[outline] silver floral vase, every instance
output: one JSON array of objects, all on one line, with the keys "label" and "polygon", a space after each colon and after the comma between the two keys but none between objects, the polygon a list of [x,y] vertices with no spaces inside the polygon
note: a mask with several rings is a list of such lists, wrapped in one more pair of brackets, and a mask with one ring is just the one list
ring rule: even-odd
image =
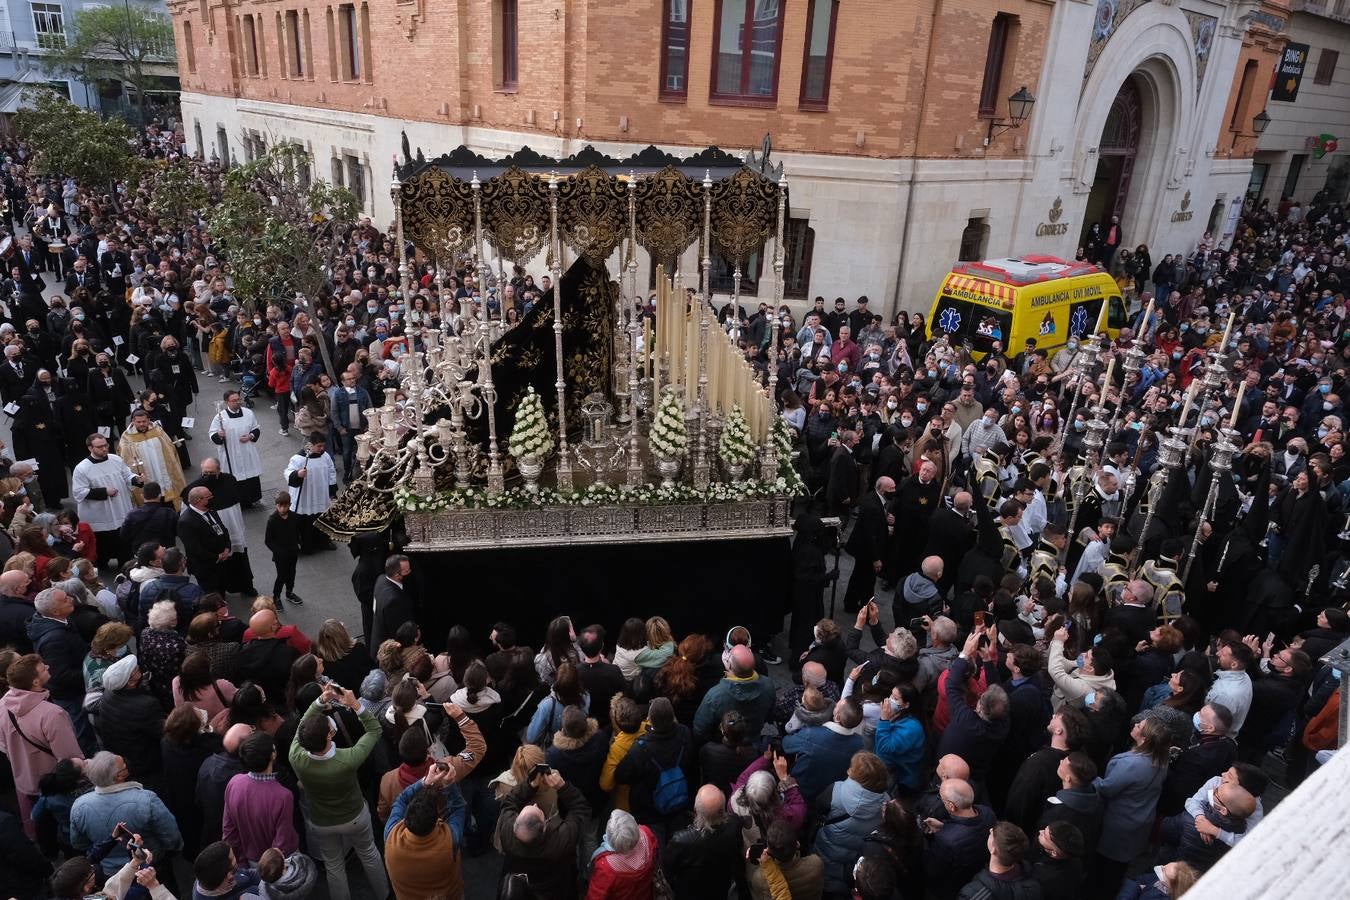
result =
[{"label": "silver floral vase", "polygon": [[681,460],[677,458],[672,458],[661,456],[656,456],[656,467],[662,479],[661,486],[667,488],[673,487],[681,467]]},{"label": "silver floral vase", "polygon": [[724,461],[725,470],[729,478],[732,483],[739,483],[743,481],[746,467],[744,463],[737,463]]},{"label": "silver floral vase", "polygon": [[537,493],[539,489],[539,479],[544,467],[542,459],[532,453],[527,453],[517,459],[517,466],[525,482],[525,489],[531,493]]}]

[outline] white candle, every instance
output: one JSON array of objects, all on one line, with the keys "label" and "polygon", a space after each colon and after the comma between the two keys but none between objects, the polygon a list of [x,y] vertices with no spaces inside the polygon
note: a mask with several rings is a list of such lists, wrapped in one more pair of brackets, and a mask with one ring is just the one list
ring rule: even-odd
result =
[{"label": "white candle", "polygon": [[1237,393],[1229,425],[1229,429],[1235,429],[1238,422],[1242,400],[1246,387],[1245,377],[1239,384]]}]

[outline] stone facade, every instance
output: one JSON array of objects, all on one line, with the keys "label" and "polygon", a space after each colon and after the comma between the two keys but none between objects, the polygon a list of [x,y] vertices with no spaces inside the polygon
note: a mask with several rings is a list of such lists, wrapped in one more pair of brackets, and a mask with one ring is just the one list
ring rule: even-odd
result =
[{"label": "stone facade", "polygon": [[[491,155],[528,145],[550,155],[567,156],[588,143],[617,156],[654,144],[679,153],[713,144],[737,153],[760,145],[766,133],[790,177],[791,217],[813,234],[809,282],[795,284],[797,298],[869,295],[879,311],[927,309],[941,277],[963,248],[983,257],[1036,252],[1073,255],[1096,173],[1096,149],[1113,99],[1128,76],[1150,85],[1135,176],[1124,204],[1125,241],[1186,251],[1200,238],[1214,203],[1241,196],[1251,165],[1247,159],[1215,155],[1245,31],[1239,17],[1261,3],[1206,0],[946,0],[936,3],[836,0],[827,103],[813,105],[802,98],[810,20],[822,21],[815,0],[783,0],[776,99],[714,98],[715,18],[740,0],[667,0],[687,12],[688,62],[683,97],[662,95],[663,0],[610,4],[524,0],[393,0],[377,3],[171,1],[180,49],[185,130],[190,148],[238,160],[261,144],[296,139],[314,152],[317,175],[356,186],[377,223],[393,219],[387,190],[401,130],[431,157],[462,143]],[[1001,13],[1005,51],[985,98],[1000,121],[1008,116],[1006,98],[1024,84],[1038,99],[1028,124],[987,139],[991,114],[979,115],[991,37]],[[518,19],[518,72],[513,85],[504,82],[501,38],[512,8]],[[1085,78],[1094,26],[1104,5],[1117,17],[1116,32],[1096,43],[1093,70]],[[1206,22],[1204,78],[1197,77],[1197,30]],[[766,264],[756,284],[759,297],[772,295],[772,273]],[[1037,233],[1058,198],[1060,227]],[[776,9],[775,0],[753,0],[752,9]],[[1188,191],[1187,216],[1172,220]]]}]

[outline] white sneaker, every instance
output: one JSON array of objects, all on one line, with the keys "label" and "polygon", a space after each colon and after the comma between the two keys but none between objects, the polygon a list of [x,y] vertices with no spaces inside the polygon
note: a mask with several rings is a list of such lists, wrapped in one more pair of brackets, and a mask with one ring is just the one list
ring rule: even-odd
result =
[{"label": "white sneaker", "polygon": [[219,377],[218,382],[223,384],[229,381],[229,377],[223,375]]},{"label": "white sneaker", "polygon": [[278,433],[281,436],[289,436],[289,430],[285,428],[281,428]]}]

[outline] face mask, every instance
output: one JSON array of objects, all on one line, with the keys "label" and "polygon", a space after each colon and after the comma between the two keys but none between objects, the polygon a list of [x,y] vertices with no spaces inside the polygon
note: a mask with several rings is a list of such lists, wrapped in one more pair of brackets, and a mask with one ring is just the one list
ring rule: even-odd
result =
[{"label": "face mask", "polygon": [[1330,393],[1331,387],[1329,384],[1319,384],[1318,390],[1321,394],[1326,395]]},{"label": "face mask", "polygon": [[919,413],[922,414],[926,412],[928,408],[928,404],[920,402],[916,404],[916,408]]},{"label": "face mask", "polygon": [[901,417],[900,421],[903,427],[907,428],[913,426],[913,419],[910,417]]},{"label": "face mask", "polygon": [[1067,344],[1067,348],[1071,351],[1076,351],[1079,345],[1077,341],[1069,341]]},{"label": "face mask", "polygon": [[74,312],[74,318],[78,321],[84,321],[85,317],[85,313],[81,311]]},{"label": "face mask", "polygon": [[1208,328],[1204,327],[1197,327],[1195,330],[1196,334],[1202,336],[1208,334]]},{"label": "face mask", "polygon": [[1084,431],[1086,426],[1086,422],[1082,420],[1075,420],[1074,425],[1074,430],[1080,432]]},{"label": "face mask", "polygon": [[1085,653],[1082,653],[1077,657],[1076,664],[1079,669],[1085,669],[1087,661]]},{"label": "face mask", "polygon": [[1084,709],[1091,709],[1094,705],[1096,696],[1095,691],[1089,691],[1084,697]]},{"label": "face mask", "polygon": [[1012,414],[1016,415],[1021,412],[1021,405],[1014,405],[1011,409]]},{"label": "face mask", "polygon": [[368,305],[367,309],[369,313],[373,315],[377,312],[378,306],[370,306]]},{"label": "face mask", "polygon": [[837,371],[842,374],[847,373],[848,369],[848,366],[846,362],[842,362],[837,365]]},{"label": "face mask", "polygon": [[1054,418],[1044,418],[1042,421],[1043,427],[1050,428],[1054,426]]},{"label": "face mask", "polygon": [[887,401],[887,409],[894,410],[898,408],[898,401],[894,400]]},{"label": "face mask", "polygon": [[1199,710],[1193,714],[1192,721],[1193,727],[1197,734],[1202,733],[1202,721]]},{"label": "face mask", "polygon": [[1322,402],[1322,409],[1325,411],[1330,411],[1333,409],[1333,405],[1327,401]]},{"label": "face mask", "polygon": [[1323,427],[1319,427],[1317,432],[1319,440],[1324,439],[1329,432],[1329,429],[1324,426]]},{"label": "face mask", "polygon": [[1145,424],[1141,421],[1136,421],[1132,423],[1130,427],[1137,431],[1142,431]]},{"label": "face mask", "polygon": [[936,370],[930,369],[927,372],[927,376],[931,379],[936,378],[937,374]]},{"label": "face mask", "polygon": [[350,328],[355,327],[356,323],[353,318],[347,318],[344,323]]},{"label": "face mask", "polygon": [[1183,355],[1182,351],[1178,350],[1173,351],[1171,355],[1173,360],[1180,360]]},{"label": "face mask", "polygon": [[1180,331],[1184,333],[1188,331],[1190,327],[1188,323],[1182,323],[1180,326]]}]

